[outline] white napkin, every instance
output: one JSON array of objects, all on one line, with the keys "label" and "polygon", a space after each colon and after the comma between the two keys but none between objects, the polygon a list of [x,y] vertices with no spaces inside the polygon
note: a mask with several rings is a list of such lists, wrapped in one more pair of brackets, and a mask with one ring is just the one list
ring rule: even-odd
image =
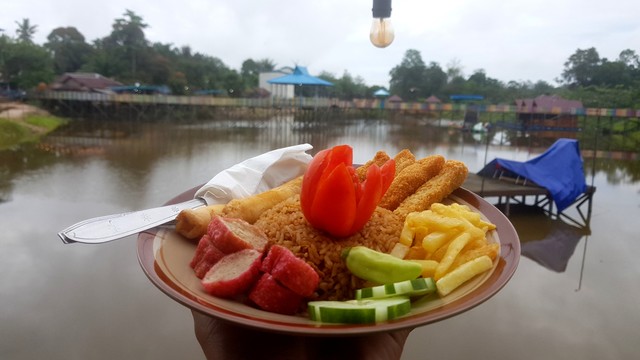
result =
[{"label": "white napkin", "polygon": [[313,148],[310,144],[301,144],[271,151],[246,160],[223,171],[214,176],[210,181],[197,191],[194,197],[204,198],[208,205],[226,203],[235,198],[244,198],[267,190],[280,185],[304,173],[312,157],[305,152]]}]

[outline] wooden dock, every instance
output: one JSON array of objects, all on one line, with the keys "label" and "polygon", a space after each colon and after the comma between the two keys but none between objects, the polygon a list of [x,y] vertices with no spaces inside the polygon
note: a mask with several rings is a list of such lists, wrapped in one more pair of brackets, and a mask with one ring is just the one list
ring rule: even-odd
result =
[{"label": "wooden dock", "polygon": [[[555,219],[562,218],[570,221],[577,225],[581,226],[588,227],[592,211],[592,201],[596,188],[592,186],[587,186],[587,190],[577,198],[571,206],[560,212],[556,208],[550,194],[546,189],[530,183],[529,184],[517,183],[512,179],[500,179],[483,177],[476,174],[469,174],[463,186],[466,189],[475,193],[484,198],[497,198],[497,206],[503,207],[503,211],[508,217],[510,214],[510,208],[512,204],[532,205],[541,208],[545,214]],[[578,214],[578,217],[568,215],[565,211],[570,208],[575,208]],[[588,208],[583,209],[584,205]]]}]

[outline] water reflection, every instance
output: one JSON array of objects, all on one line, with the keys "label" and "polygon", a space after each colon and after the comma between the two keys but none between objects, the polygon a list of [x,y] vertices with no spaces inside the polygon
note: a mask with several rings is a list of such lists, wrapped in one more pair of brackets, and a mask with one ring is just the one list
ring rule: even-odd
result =
[{"label": "water reflection", "polygon": [[[477,137],[449,126],[442,127],[381,120],[353,120],[301,121],[285,116],[267,120],[139,123],[118,121],[74,121],[45,138],[43,142],[0,153],[0,224],[4,232],[0,240],[0,263],[5,264],[0,291],[4,306],[0,308],[0,357],[16,359],[51,358],[157,358],[199,358],[201,354],[193,335],[189,312],[154,288],[140,270],[135,254],[135,238],[98,246],[64,246],[55,235],[62,228],[89,217],[158,206],[179,193],[207,181],[216,172],[254,155],[276,148],[306,142],[317,150],[345,142],[354,146],[354,161],[365,162],[380,148],[392,154],[407,147],[420,157],[436,153],[465,162],[473,173],[481,169],[489,159],[499,157],[525,161],[544,151],[544,140],[518,140],[514,134],[490,133]],[[564,358],[570,349],[573,358],[631,358],[636,352],[634,335],[640,315],[636,311],[640,289],[635,285],[640,268],[638,264],[637,215],[640,208],[640,163],[635,155],[599,153],[597,158],[584,158],[588,184],[597,186],[590,229],[583,229],[533,213],[512,211],[511,219],[521,238],[523,258],[513,280],[499,294],[478,308],[449,320],[415,330],[407,344],[406,359],[423,358],[426,350],[434,358],[487,358],[498,359],[531,358]],[[584,272],[586,276],[580,292],[574,293],[576,277]],[[589,252],[579,251],[589,238]],[[459,347],[461,335],[470,346]],[[610,296],[626,290],[628,296]],[[593,336],[601,330],[610,336]]]},{"label": "water reflection", "polygon": [[564,272],[577,246],[582,239],[586,239],[591,233],[589,226],[576,226],[559,219],[551,219],[538,207],[527,205],[511,205],[509,218],[518,233],[521,244],[521,254],[548,269],[557,272]]}]

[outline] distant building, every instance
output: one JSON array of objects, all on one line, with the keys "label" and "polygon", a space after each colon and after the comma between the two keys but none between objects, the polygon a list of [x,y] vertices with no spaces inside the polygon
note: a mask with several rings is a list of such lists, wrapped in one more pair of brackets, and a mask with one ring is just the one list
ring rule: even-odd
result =
[{"label": "distant building", "polygon": [[289,67],[285,67],[278,70],[270,72],[264,72],[259,74],[259,88],[266,90],[272,97],[290,99],[294,98],[294,85],[288,84],[271,84],[267,81],[277,78],[293,73],[293,68]]},{"label": "distant building", "polygon": [[437,97],[433,95],[432,95],[425,99],[426,104],[427,103],[430,103],[437,104],[441,103],[441,100]]},{"label": "distant building", "polygon": [[578,129],[578,121],[577,110],[583,108],[582,102],[578,100],[572,100],[564,99],[558,96],[541,95],[533,99],[519,99],[515,101],[517,118],[520,127],[529,130],[567,130],[571,131]]},{"label": "distant building", "polygon": [[91,92],[111,93],[110,87],[121,86],[124,84],[96,73],[65,73],[54,80],[54,82],[50,85],[50,89],[56,91],[68,91]]},{"label": "distant building", "polygon": [[403,102],[403,99],[399,96],[397,95],[393,95],[387,99],[387,102],[394,103],[399,103]]}]

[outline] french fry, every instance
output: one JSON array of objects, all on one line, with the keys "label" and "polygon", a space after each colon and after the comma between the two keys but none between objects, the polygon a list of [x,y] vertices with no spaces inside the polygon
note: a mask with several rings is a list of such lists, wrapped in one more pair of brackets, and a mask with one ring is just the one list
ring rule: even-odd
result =
[{"label": "french fry", "polygon": [[445,244],[451,240],[455,236],[455,232],[448,232],[434,231],[425,236],[422,240],[422,246],[428,254],[432,254]]},{"label": "french fry", "polygon": [[391,255],[398,258],[402,259],[406,258],[410,250],[410,247],[399,242],[398,243],[397,242],[389,253]]},{"label": "french fry", "polygon": [[427,254],[423,247],[420,245],[416,245],[418,246],[413,246],[409,248],[409,250],[405,256],[404,258],[407,259],[425,259]]},{"label": "french fry", "polygon": [[493,261],[496,259],[499,251],[499,244],[495,243],[491,243],[479,248],[468,250],[463,250],[451,265],[449,269],[454,269],[465,263],[473,260],[482,256],[487,256]]},{"label": "french fry", "polygon": [[466,226],[462,219],[455,218],[438,214],[430,210],[420,212],[415,212],[408,214],[405,221],[410,226],[414,227],[421,226],[425,226],[433,231],[443,231],[445,232],[453,230],[460,230]]},{"label": "french fry", "polygon": [[458,255],[469,241],[471,240],[471,236],[468,232],[464,232],[451,241],[448,247],[435,272],[433,279],[437,281],[445,275],[455,260]]},{"label": "french fry", "polygon": [[443,258],[447,251],[449,246],[451,243],[455,238],[456,237],[449,237],[446,242],[435,251],[431,254],[428,254],[427,259],[432,260],[434,260],[440,262]]},{"label": "french fry", "polygon": [[422,267],[422,271],[421,276],[426,278],[429,277],[433,277],[436,269],[438,265],[438,262],[431,260],[420,260],[417,259],[413,260],[407,260],[420,264]]},{"label": "french fry", "polygon": [[477,275],[482,273],[492,268],[494,262],[487,256],[482,256],[471,261],[464,263],[438,280],[436,282],[436,287],[440,296],[446,296],[461,285],[463,284]]},{"label": "french fry", "polygon": [[445,205],[441,203],[433,203],[430,209],[435,212],[442,215],[456,217],[460,217],[465,219],[476,227],[480,229],[485,229],[484,232],[495,229],[496,228],[494,224],[487,222],[482,219],[480,214],[472,211],[465,205],[457,204]]}]

